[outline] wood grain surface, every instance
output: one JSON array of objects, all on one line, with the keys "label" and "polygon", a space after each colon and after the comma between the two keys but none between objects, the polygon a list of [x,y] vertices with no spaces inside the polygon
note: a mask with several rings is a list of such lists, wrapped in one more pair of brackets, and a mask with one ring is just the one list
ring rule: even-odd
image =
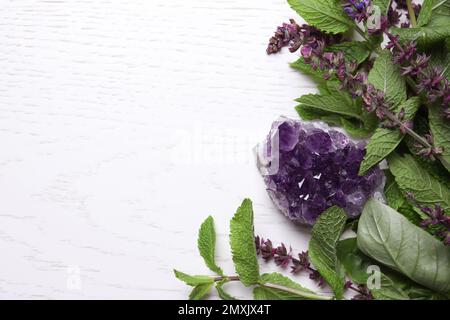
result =
[{"label": "wood grain surface", "polygon": [[[254,163],[252,147],[266,136],[272,121],[282,114],[296,117],[293,98],[315,90],[312,81],[289,68],[288,63],[297,57],[289,53],[267,57],[265,50],[267,41],[277,26],[295,15],[284,0],[129,0],[3,0],[0,12],[0,202],[0,298],[63,299],[101,298],[146,299],[185,299],[191,289],[173,277],[172,269],[176,268],[188,273],[208,273],[196,249],[197,230],[203,219],[211,214],[215,217],[218,234],[218,261],[228,273],[233,273],[228,244],[228,221],[244,197],[254,200],[256,232],[265,237],[291,244],[296,251],[307,248],[309,229],[292,225],[273,207]],[[239,297],[250,297],[251,290],[231,283],[228,290]],[[318,289],[304,274],[294,278],[311,288]],[[274,265],[263,265],[263,270],[277,270]]]}]

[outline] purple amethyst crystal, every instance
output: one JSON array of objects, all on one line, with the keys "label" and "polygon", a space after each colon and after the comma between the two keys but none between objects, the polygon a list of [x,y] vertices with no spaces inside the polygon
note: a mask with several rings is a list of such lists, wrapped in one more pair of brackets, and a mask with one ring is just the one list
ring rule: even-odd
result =
[{"label": "purple amethyst crystal", "polygon": [[313,225],[320,214],[330,207],[336,205],[344,209],[349,217],[355,217],[360,214],[365,203],[377,190],[381,190],[384,179],[383,173],[377,166],[363,176],[358,175],[360,165],[365,153],[364,144],[352,142],[345,134],[332,129],[322,129],[315,125],[283,117],[273,123],[271,131],[264,143],[258,146],[258,166],[264,178],[268,193],[278,208],[290,219],[304,224]]}]

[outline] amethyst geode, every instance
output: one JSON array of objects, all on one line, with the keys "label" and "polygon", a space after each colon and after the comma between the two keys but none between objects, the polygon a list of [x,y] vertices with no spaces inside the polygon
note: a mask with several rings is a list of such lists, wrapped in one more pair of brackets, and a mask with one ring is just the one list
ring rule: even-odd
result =
[{"label": "amethyst geode", "polygon": [[378,165],[363,176],[358,175],[360,164],[365,154],[364,143],[354,143],[345,134],[329,128],[325,125],[318,125],[282,117],[273,123],[271,130],[266,140],[257,147],[257,164],[262,174],[270,196],[278,208],[290,219],[304,224],[313,225],[320,214],[330,207],[336,205],[344,209],[349,217],[355,217],[360,214],[365,203],[377,190],[382,190],[384,176]]}]

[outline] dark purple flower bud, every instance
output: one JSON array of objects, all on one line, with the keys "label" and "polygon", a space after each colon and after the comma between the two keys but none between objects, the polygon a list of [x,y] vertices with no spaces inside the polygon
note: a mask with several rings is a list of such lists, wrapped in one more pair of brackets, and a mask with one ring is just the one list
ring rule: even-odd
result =
[{"label": "dark purple flower bud", "polygon": [[310,279],[316,281],[318,286],[321,287],[323,287],[325,285],[325,281],[324,279],[317,270],[311,270],[309,276]]},{"label": "dark purple flower bud", "polygon": [[367,19],[368,18],[370,13],[368,9],[370,5],[370,1],[368,0],[348,0],[343,3],[344,11],[345,12],[346,12],[348,16],[357,22],[360,22]]},{"label": "dark purple flower bud", "polygon": [[260,253],[264,260],[268,261],[274,257],[274,251],[273,246],[271,240],[267,240],[265,241],[262,239],[263,242],[260,248]]},{"label": "dark purple flower bud", "polygon": [[402,13],[395,9],[391,6],[389,9],[388,14],[388,18],[389,26],[396,26],[400,23],[400,19],[402,15]]},{"label": "dark purple flower bud", "polygon": [[306,45],[304,45],[301,50],[301,55],[305,58],[307,59],[311,57],[312,53],[312,49],[313,50],[310,46]]},{"label": "dark purple flower bud", "polygon": [[281,246],[279,246],[275,249],[274,258],[276,265],[280,266],[285,267],[291,262],[292,256],[292,251],[291,247],[288,253],[286,246],[282,243]]},{"label": "dark purple flower bud", "polygon": [[400,28],[410,28],[411,25],[410,24],[408,21],[404,21],[406,22],[403,22],[400,24]]},{"label": "dark purple flower bud", "polygon": [[346,281],[344,287],[346,289],[348,289],[352,287],[353,285],[354,284],[350,281]]}]

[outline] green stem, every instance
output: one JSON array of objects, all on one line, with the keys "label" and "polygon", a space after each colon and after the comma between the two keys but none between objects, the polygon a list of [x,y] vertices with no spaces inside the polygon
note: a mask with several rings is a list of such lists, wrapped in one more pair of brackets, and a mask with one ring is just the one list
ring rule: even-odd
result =
[{"label": "green stem", "polygon": [[[428,148],[432,148],[433,146],[424,138],[411,129],[407,127],[405,127],[405,132],[425,147]],[[388,110],[384,110],[385,115],[395,124],[399,126],[403,123],[397,118],[395,114]],[[446,161],[447,160],[440,155],[441,154],[435,154],[437,155],[432,155],[437,158],[448,171],[450,171],[450,163]]]},{"label": "green stem", "polygon": [[367,41],[369,46],[370,46],[373,51],[377,49],[372,46],[370,41],[363,30],[357,25],[355,25],[355,30]]},{"label": "green stem", "polygon": [[412,4],[412,0],[406,0],[408,11],[410,19],[411,25],[412,27],[416,27],[417,25],[417,23],[415,13]]}]

